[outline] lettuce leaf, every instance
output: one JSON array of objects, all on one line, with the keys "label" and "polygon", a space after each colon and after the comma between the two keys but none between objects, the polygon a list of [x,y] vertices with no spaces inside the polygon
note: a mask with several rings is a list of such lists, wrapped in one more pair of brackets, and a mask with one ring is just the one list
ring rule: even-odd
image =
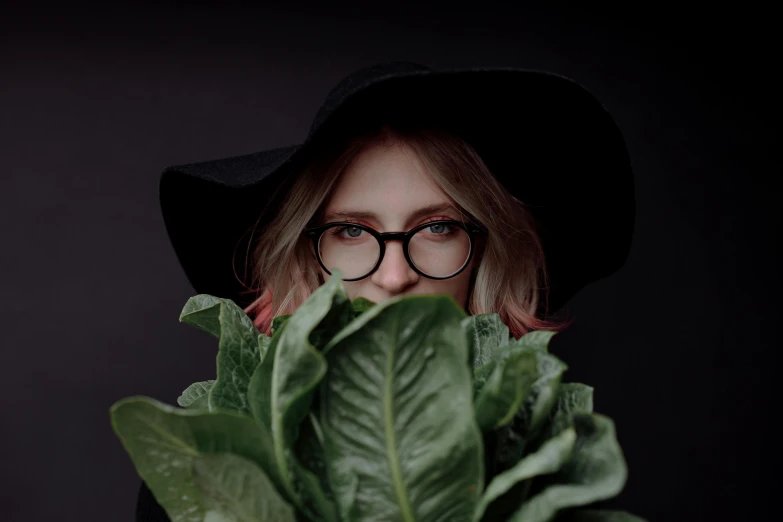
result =
[{"label": "lettuce leaf", "polygon": [[[234,487],[229,484],[217,487],[225,481],[216,475],[214,487],[205,489],[205,483],[198,474],[216,465],[213,456],[231,454],[255,466],[254,471],[248,463],[241,466],[252,485],[267,482],[280,484],[280,477],[275,475],[274,457],[272,441],[251,418],[235,412],[209,412],[201,410],[185,410],[167,405],[148,397],[132,397],[117,402],[110,409],[112,427],[128,453],[140,477],[146,482],[156,499],[172,520],[206,520],[219,514],[229,520],[237,514],[229,504],[220,508],[219,489]],[[285,511],[285,501],[267,487],[258,491],[263,493],[257,504],[259,510]],[[242,503],[252,501],[243,498]]]},{"label": "lettuce leaf", "polygon": [[180,321],[196,327],[211,334],[219,339],[219,347],[217,359],[217,378],[209,389],[207,402],[210,411],[224,410],[250,414],[250,408],[247,396],[250,379],[261,358],[259,350],[259,333],[248,316],[232,301],[203,294],[189,299],[180,316]]},{"label": "lettuce leaf", "polygon": [[321,423],[323,427],[329,479],[341,512],[351,514],[353,520],[381,520],[458,522],[471,520],[483,483],[483,462],[482,439],[472,411],[472,391],[466,341],[458,325],[464,313],[451,298],[419,296],[402,300],[397,298],[378,305],[355,320],[327,349],[329,370],[321,389]]},{"label": "lettuce leaf", "polygon": [[272,318],[271,337],[257,331],[249,317],[232,301],[205,294],[188,299],[179,319],[219,339],[215,379],[190,384],[177,399],[180,409],[143,396],[120,400],[110,408],[111,424],[137,470],[172,520],[205,521],[290,521],[361,522],[373,520],[429,521],[588,522],[642,522],[627,512],[590,509],[590,504],[617,495],[624,486],[628,470],[610,418],[593,412],[593,389],[589,385],[562,382],[567,365],[548,350],[554,332],[534,331],[514,340],[498,314],[467,316],[450,296],[401,296],[376,304],[362,297],[350,302],[337,272],[293,313]]}]

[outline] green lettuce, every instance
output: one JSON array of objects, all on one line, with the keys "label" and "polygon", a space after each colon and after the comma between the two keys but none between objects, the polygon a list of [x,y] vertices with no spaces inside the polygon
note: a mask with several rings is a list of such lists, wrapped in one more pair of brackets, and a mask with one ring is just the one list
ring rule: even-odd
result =
[{"label": "green lettuce", "polygon": [[553,332],[535,331],[515,340],[497,314],[468,315],[448,296],[403,296],[377,304],[362,298],[350,301],[337,272],[294,313],[274,318],[269,336],[262,334],[232,300],[198,294],[187,302],[179,319],[218,338],[216,378],[188,385],[173,407],[148,397],[129,397],[110,407],[111,425],[140,475],[171,519],[196,522],[383,521],[420,522],[547,521],[638,522],[642,519],[621,511],[596,510],[590,504],[617,496],[624,486],[628,470],[610,418],[593,412],[593,388],[582,384],[561,382],[567,366],[547,350]]}]

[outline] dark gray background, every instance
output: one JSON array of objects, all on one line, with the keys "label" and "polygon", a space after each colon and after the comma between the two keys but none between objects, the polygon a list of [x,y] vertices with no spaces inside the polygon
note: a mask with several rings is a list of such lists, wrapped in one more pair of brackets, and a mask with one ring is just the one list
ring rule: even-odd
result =
[{"label": "dark gray background", "polygon": [[625,491],[609,504],[654,520],[771,520],[774,476],[781,468],[771,429],[780,404],[774,399],[780,306],[777,243],[780,163],[772,158],[778,148],[777,58],[773,59],[771,13],[702,11],[634,6],[638,11],[511,9],[481,1],[477,7],[362,4],[327,9],[286,2],[282,8],[216,7],[203,2],[189,8],[136,3],[99,7],[10,6],[3,11],[0,86],[0,215],[3,225],[0,369],[5,390],[0,396],[1,521],[67,520],[131,521],[140,480],[109,424],[108,407],[120,398],[141,393],[172,403],[188,383],[214,377],[215,342],[176,320],[192,291],[168,243],[157,201],[158,174],[167,165],[241,154],[301,141],[328,89],[353,69],[387,59],[415,60],[436,68],[499,65],[551,70],[573,78],[595,93],[615,116],[627,139],[637,179],[638,219],[633,249],[626,267],[615,276],[586,288],[568,307],[576,323],[553,341],[553,350],[570,365],[569,378],[594,385],[597,411],[612,416],[631,471]]}]

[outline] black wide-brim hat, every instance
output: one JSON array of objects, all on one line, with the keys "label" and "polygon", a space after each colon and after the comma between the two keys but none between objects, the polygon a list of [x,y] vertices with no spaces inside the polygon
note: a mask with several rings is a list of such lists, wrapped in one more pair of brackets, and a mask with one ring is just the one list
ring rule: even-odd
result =
[{"label": "black wide-brim hat", "polygon": [[[231,299],[245,307],[255,296],[248,292],[251,244],[271,218],[292,181],[321,146],[372,121],[411,120],[434,123],[468,141],[507,190],[526,205],[535,218],[545,254],[549,279],[549,313],[557,311],[582,288],[615,272],[625,263],[631,244],[635,214],[634,186],[630,160],[621,133],[611,115],[591,93],[570,79],[549,72],[506,68],[435,71],[415,63],[391,62],[360,70],[343,79],[329,94],[316,115],[306,139],[301,144],[244,155],[165,168],[160,181],[160,199],[165,225],[178,258],[195,291]],[[268,203],[272,211],[259,218]]]}]

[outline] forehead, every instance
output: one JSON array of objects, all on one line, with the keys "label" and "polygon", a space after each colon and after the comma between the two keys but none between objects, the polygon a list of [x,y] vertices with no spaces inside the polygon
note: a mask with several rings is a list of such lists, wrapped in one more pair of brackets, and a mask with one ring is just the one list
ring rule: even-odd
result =
[{"label": "forehead", "polygon": [[374,213],[379,221],[402,225],[404,221],[425,207],[439,205],[452,205],[452,201],[434,182],[427,168],[411,147],[396,145],[374,145],[363,150],[341,176],[326,206],[326,217],[339,213],[351,212],[358,213]]}]

